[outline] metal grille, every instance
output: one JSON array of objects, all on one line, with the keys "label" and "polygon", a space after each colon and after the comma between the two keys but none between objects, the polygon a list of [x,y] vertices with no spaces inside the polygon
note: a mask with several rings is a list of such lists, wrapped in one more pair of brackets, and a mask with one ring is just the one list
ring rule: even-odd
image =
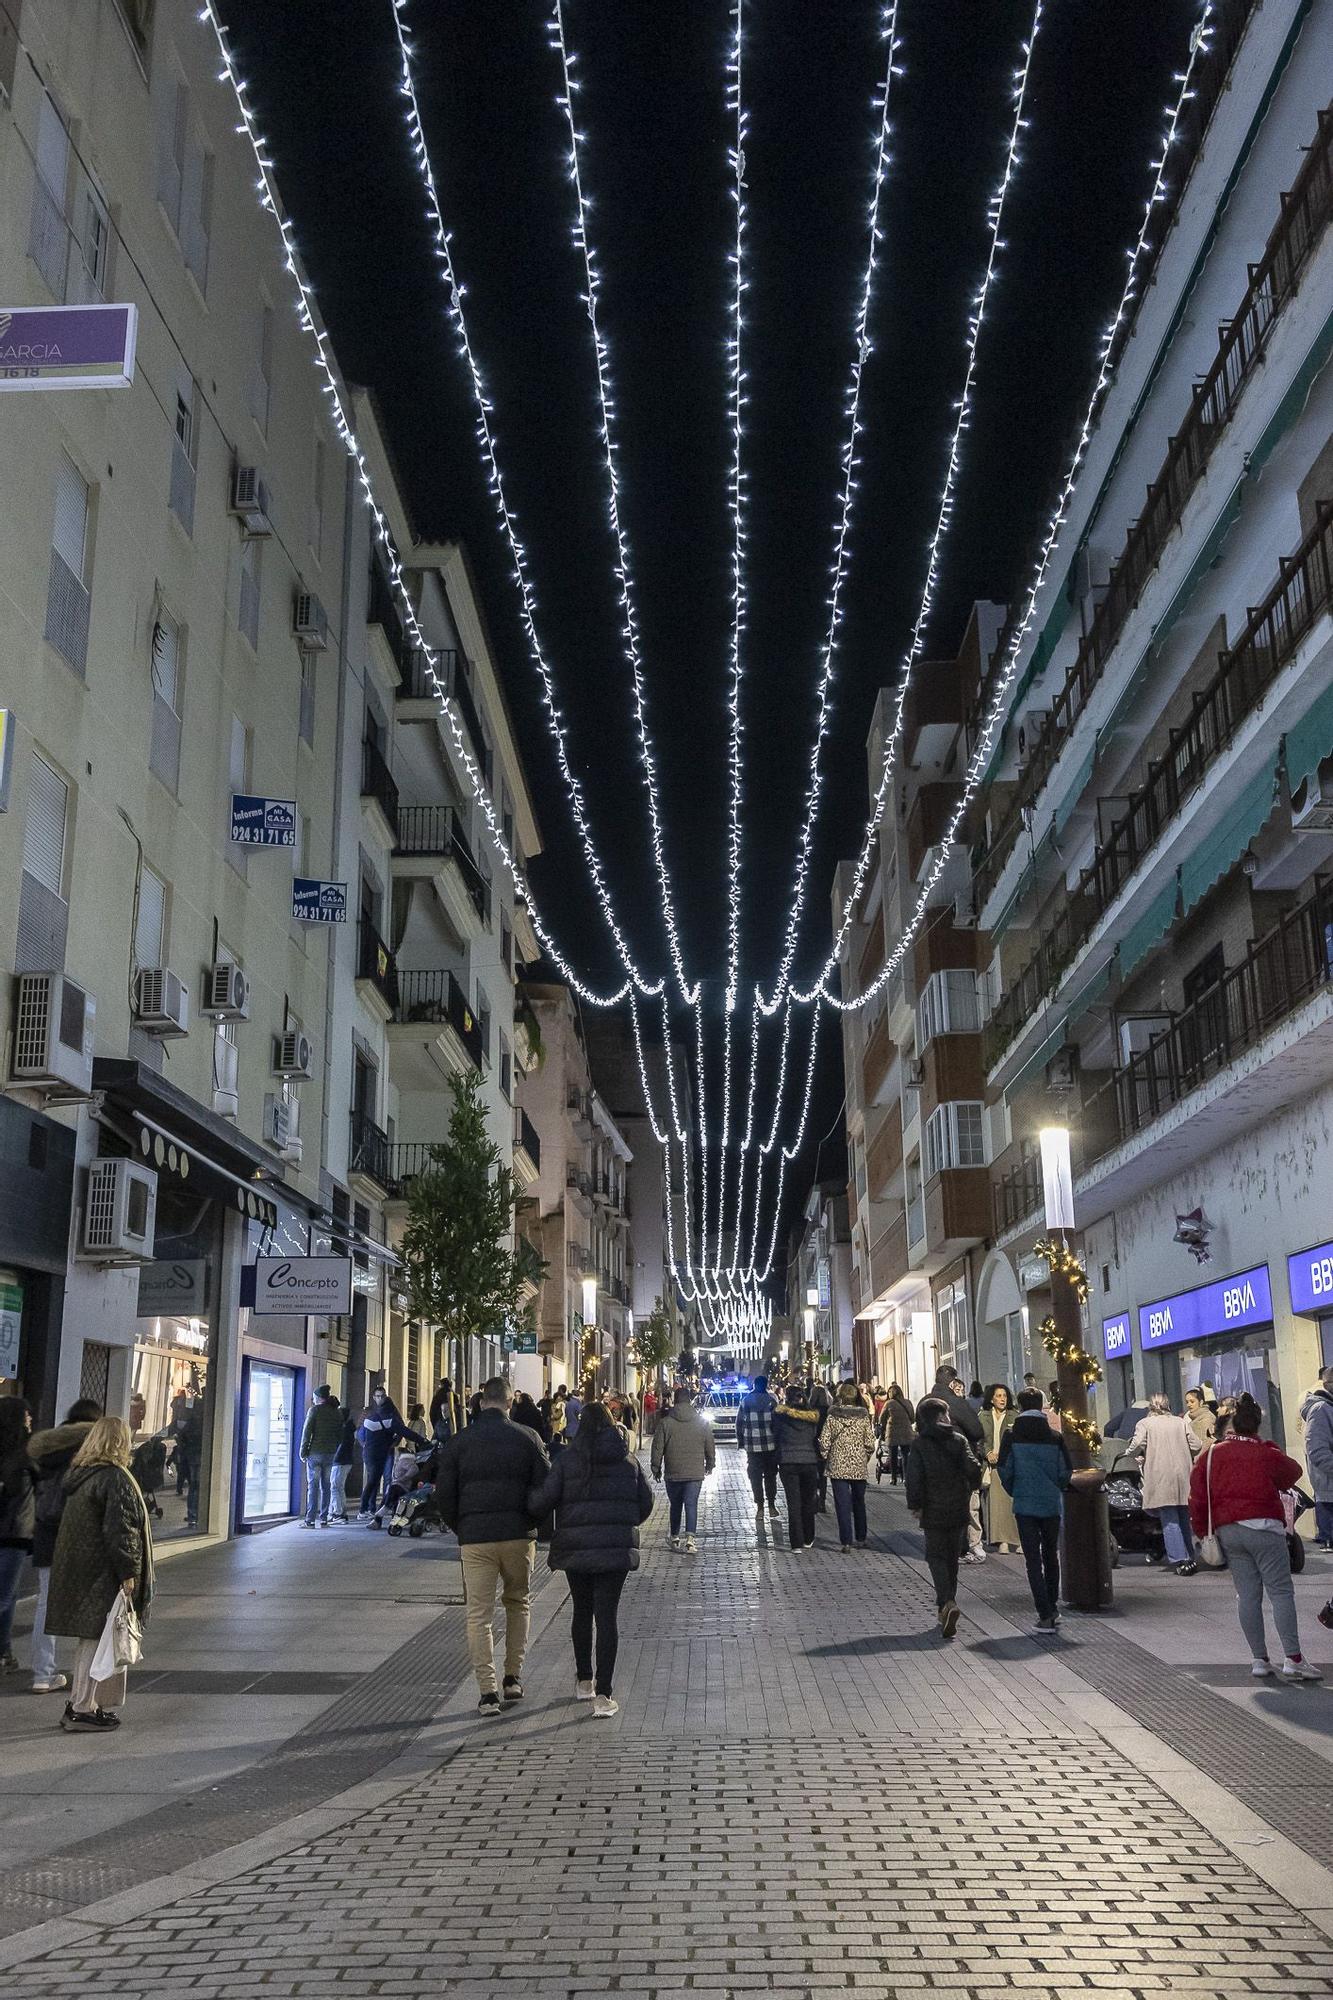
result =
[{"label": "metal grille", "polygon": [[94,1400],[105,1411],[108,1396],[111,1349],[109,1345],[85,1340],[82,1347],[79,1398]]},{"label": "metal grille", "polygon": [[84,1235],[87,1248],[94,1249],[110,1247],[116,1240],[116,1203],[119,1161],[94,1161],[89,1170]]},{"label": "metal grille", "polygon": [[15,1075],[42,1074],[47,1067],[48,1031],[54,975],[34,974],[20,979],[15,1031],[14,1069]]},{"label": "metal grille", "polygon": [[196,483],[196,471],[179,437],[173,440],[170,482],[170,508],[187,534],[192,535],[193,529]]},{"label": "metal grille", "polygon": [[153,704],[150,749],[150,768],[174,793],[178,788],[181,735],[181,718],[167,701],[155,696]]},{"label": "metal grille", "polygon": [[81,676],[85,675],[90,611],[90,594],[57,551],[52,549],[45,637]]}]

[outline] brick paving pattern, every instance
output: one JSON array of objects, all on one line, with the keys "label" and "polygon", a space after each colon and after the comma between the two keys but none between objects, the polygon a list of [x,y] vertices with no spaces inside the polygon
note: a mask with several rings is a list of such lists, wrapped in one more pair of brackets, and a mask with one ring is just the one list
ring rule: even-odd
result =
[{"label": "brick paving pattern", "polygon": [[794,1557],[757,1537],[736,1454],[725,1453],[694,1559],[667,1553],[656,1516],[643,1569],[625,1591],[617,1721],[596,1724],[573,1701],[566,1612],[561,1609],[530,1660],[524,1706],[494,1725],[470,1725],[430,1786],[223,1884],[23,1967],[22,2000],[84,2000],[93,1990],[121,2000],[296,2000],[296,1996],[448,1994],[450,2000],[518,1993],[531,2000],[625,1993],[656,2000],[684,1994],[818,1996],[830,1993],[1064,1996],[1181,1993],[1223,2000],[1250,1993],[1323,2000],[1333,1994],[1333,1945],[1116,1751],[1081,1729],[1008,1647],[965,1637],[944,1649],[929,1630],[933,1606],[918,1569],[888,1551],[839,1556],[824,1522],[818,1552]]}]

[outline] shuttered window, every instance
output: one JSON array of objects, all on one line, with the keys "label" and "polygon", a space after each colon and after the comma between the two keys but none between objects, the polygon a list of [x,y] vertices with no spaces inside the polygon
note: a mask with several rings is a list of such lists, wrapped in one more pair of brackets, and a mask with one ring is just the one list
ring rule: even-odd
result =
[{"label": "shuttered window", "polygon": [[164,963],[165,883],[146,865],[141,872],[134,949],[136,966],[154,968]]},{"label": "shuttered window", "polygon": [[164,610],[159,610],[152,635],[152,672],[153,694],[150,752],[150,768],[174,792],[178,786],[181,733],[181,638],[179,624]]},{"label": "shuttered window", "polygon": [[24,824],[23,869],[53,895],[62,896],[68,798],[68,786],[45,760],[34,751],[31,760]]},{"label": "shuttered window", "polygon": [[62,453],[57,464],[53,548],[79,583],[86,582],[85,572],[89,502],[89,488],[67,456]]},{"label": "shuttered window", "polygon": [[50,97],[44,91],[40,101],[32,206],[29,225],[28,251],[52,294],[62,300],[68,252],[68,235],[65,210],[68,183],[69,141],[65,125]]}]

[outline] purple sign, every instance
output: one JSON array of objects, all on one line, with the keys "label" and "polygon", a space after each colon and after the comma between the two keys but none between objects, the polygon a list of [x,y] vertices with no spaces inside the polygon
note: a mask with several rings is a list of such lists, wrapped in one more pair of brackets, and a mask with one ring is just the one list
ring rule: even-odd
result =
[{"label": "purple sign", "polygon": [[1290,1295],[1293,1312],[1318,1317],[1333,1314],[1333,1243],[1325,1243],[1289,1256],[1287,1262]]},{"label": "purple sign", "polygon": [[0,309],[0,392],[125,387],[133,381],[138,311],[132,304]]},{"label": "purple sign", "polygon": [[1102,1327],[1104,1354],[1107,1360],[1122,1359],[1131,1353],[1131,1337],[1130,1316],[1127,1312],[1103,1320]]},{"label": "purple sign", "polygon": [[1139,1307],[1140,1346],[1146,1350],[1206,1339],[1214,1335],[1272,1324],[1273,1310],[1268,1268],[1265,1264],[1204,1286]]}]

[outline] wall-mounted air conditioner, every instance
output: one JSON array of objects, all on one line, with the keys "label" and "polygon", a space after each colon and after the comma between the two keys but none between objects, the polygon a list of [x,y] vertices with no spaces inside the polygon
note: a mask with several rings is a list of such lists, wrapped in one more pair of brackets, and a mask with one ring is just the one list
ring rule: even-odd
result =
[{"label": "wall-mounted air conditioner", "polygon": [[239,1113],[239,1091],[238,1086],[239,1052],[235,1044],[226,1040],[220,1035],[215,1035],[213,1062],[213,1109],[217,1115],[235,1119]]},{"label": "wall-mounted air conditioner", "polygon": [[319,598],[312,592],[301,592],[295,597],[293,611],[293,631],[303,651],[322,651],[327,649],[329,642],[327,615]]},{"label": "wall-mounted air conditioner", "polygon": [[1118,1023],[1118,1036],[1121,1067],[1126,1066],[1134,1057],[1147,1053],[1154,1039],[1168,1031],[1171,1025],[1171,1015],[1141,1015],[1121,1018]]},{"label": "wall-mounted air conditioner", "polygon": [[89,1165],[79,1257],[100,1263],[131,1263],[152,1261],[154,1248],[157,1175],[154,1170],[131,1158],[98,1158]]},{"label": "wall-mounted air conditioner", "polygon": [[161,1039],[177,1038],[188,1034],[189,1018],[188,990],[178,976],[167,968],[140,968],[135,977],[134,994],[134,1016],[137,1026]]},{"label": "wall-mounted air conditioner", "polygon": [[217,961],[205,969],[200,1012],[219,1020],[246,1021],[249,1017],[249,986],[244,972],[232,960]]},{"label": "wall-mounted air conditioner", "polygon": [[310,1080],[314,1073],[314,1050],[309,1036],[300,1030],[288,1030],[274,1037],[273,1071],[276,1076]]},{"label": "wall-mounted air conditioner", "polygon": [[14,1084],[44,1088],[54,1094],[82,1096],[91,1089],[96,1000],[62,971],[20,974],[17,984],[11,1079]]},{"label": "wall-mounted air conditioner", "polygon": [[1333,766],[1321,766],[1318,771],[1300,784],[1291,796],[1291,823],[1294,830],[1305,832],[1333,832]]},{"label": "wall-mounted air conditioner", "polygon": [[1036,745],[1049,718],[1049,710],[1031,710],[1026,713],[1017,731],[1016,745],[1017,755],[1020,767],[1026,764]]},{"label": "wall-mounted air conditioner", "polygon": [[257,468],[238,464],[233,470],[229,507],[229,512],[240,520],[246,537],[259,538],[272,536],[270,494]]}]

